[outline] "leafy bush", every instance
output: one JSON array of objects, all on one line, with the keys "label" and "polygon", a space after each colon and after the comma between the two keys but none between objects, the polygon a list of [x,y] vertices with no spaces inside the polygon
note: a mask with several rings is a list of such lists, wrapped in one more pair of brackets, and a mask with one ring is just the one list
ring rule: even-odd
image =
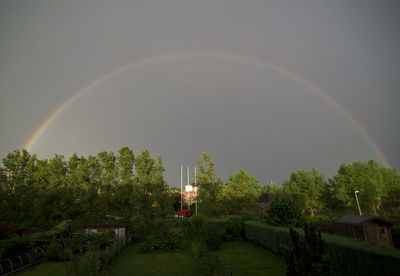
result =
[{"label": "leafy bush", "polygon": [[146,239],[146,240],[139,245],[139,249],[144,253],[146,253],[152,250],[165,250],[165,251],[178,249],[183,248],[184,244],[184,238],[183,231],[179,228],[172,226],[168,220],[159,219],[155,221],[152,232]]},{"label": "leafy bush", "polygon": [[100,255],[98,251],[90,251],[82,256],[73,256],[72,260],[69,263],[67,269],[67,274],[71,276],[79,276],[83,275],[88,276],[94,276],[101,275],[101,268]]},{"label": "leafy bush", "polygon": [[211,224],[207,223],[202,226],[202,227],[198,232],[197,236],[195,237],[195,241],[201,242],[208,250],[214,251],[220,248],[222,243],[224,240],[225,236],[225,232],[221,229]]},{"label": "leafy bush", "polygon": [[17,255],[21,255],[21,254],[29,251],[30,244],[28,239],[24,237],[23,238],[17,237],[15,238],[14,238],[3,240],[0,241],[1,256],[0,257],[5,258],[10,258]]},{"label": "leafy bush", "polygon": [[46,257],[50,260],[55,261],[59,260],[59,258],[61,254],[63,251],[61,243],[55,240],[53,240],[47,248],[45,252],[46,253]]},{"label": "leafy bush", "polygon": [[268,222],[276,226],[284,225],[285,226],[291,225],[296,226],[300,226],[302,222],[301,211],[293,201],[288,198],[283,198],[277,197],[271,201],[270,208],[268,211]]},{"label": "leafy bush", "polygon": [[234,241],[241,240],[244,236],[244,218],[240,216],[229,216],[225,224],[225,229],[227,236],[227,240],[229,241],[236,240]]},{"label": "leafy bush", "polygon": [[213,275],[218,269],[217,255],[210,251],[205,244],[197,240],[196,240],[192,242],[192,252],[197,264],[199,273],[201,275]]},{"label": "leafy bush", "polygon": [[283,254],[287,267],[287,275],[329,275],[329,259],[326,253],[326,243],[321,239],[321,234],[313,224],[307,224],[304,225],[304,230],[305,234],[303,238],[293,227],[289,227],[290,235],[292,246],[282,246]]},{"label": "leafy bush", "polygon": [[190,218],[190,222],[191,230],[192,234],[195,235],[199,232],[202,227],[206,222],[206,218],[204,214],[199,213],[194,215]]},{"label": "leafy bush", "polygon": [[[385,246],[380,246],[366,242],[328,234],[322,232],[322,237],[327,244],[327,251],[330,261],[330,271],[332,275],[373,275],[377,274],[382,275],[396,275],[400,269],[400,250]],[[280,244],[291,246],[289,231],[287,227],[278,227],[264,224],[252,221],[246,221],[245,228],[246,238],[251,241],[262,246],[275,254],[281,255]],[[302,235],[302,231],[298,231]]]},{"label": "leafy bush", "polygon": [[133,239],[140,242],[145,240],[147,236],[151,233],[151,225],[152,223],[150,219],[144,216],[139,215],[137,216],[133,216],[129,221],[129,229],[131,229],[131,235]]},{"label": "leafy bush", "polygon": [[400,225],[396,225],[392,226],[390,230],[392,235],[393,243],[395,247],[400,248]]}]

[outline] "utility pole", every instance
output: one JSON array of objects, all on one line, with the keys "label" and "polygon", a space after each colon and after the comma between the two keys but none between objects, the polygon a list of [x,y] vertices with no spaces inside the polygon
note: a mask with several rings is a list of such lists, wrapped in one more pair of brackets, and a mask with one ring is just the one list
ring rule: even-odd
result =
[{"label": "utility pole", "polygon": [[356,191],[355,192],[356,201],[358,206],[360,217],[362,214],[361,209],[359,203],[358,197],[359,191],[358,190]]},{"label": "utility pole", "polygon": [[183,201],[182,197],[183,193],[183,166],[181,166],[181,211],[183,208]]}]

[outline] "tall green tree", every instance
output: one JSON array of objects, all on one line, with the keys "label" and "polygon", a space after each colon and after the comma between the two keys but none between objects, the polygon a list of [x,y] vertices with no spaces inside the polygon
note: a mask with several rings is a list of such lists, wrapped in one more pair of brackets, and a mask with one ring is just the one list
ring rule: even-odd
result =
[{"label": "tall green tree", "polygon": [[322,206],[322,199],[325,185],[324,184],[324,178],[323,174],[319,173],[314,167],[311,171],[301,170],[291,174],[289,179],[285,179],[283,183],[283,187],[284,191],[296,196],[303,198],[305,207],[309,209],[312,216],[314,216],[314,208]]},{"label": "tall green tree", "polygon": [[223,192],[224,204],[228,209],[229,213],[232,213],[236,211],[242,211],[255,204],[259,196],[260,192],[260,187],[257,179],[242,169],[241,169],[234,175],[230,175],[228,180],[223,187]]},{"label": "tall green tree", "polygon": [[359,200],[362,211],[366,214],[372,214],[377,215],[381,213],[382,207],[386,201],[388,205],[390,205],[390,201],[396,197],[396,189],[399,189],[400,184],[397,171],[393,169],[384,167],[376,162],[375,160],[366,161],[356,161],[351,164],[342,164],[330,184],[329,188],[334,198],[341,202],[342,206],[352,207],[355,210],[357,210],[357,205],[355,197],[355,191],[359,191]]},{"label": "tall green tree", "polygon": [[218,215],[221,211],[222,194],[222,190],[223,182],[221,178],[216,176],[215,169],[215,164],[211,160],[211,156],[207,153],[203,152],[199,160],[195,160],[199,168],[199,174],[195,177],[197,177],[197,184],[199,191],[199,195],[200,203],[199,207],[200,211],[208,215]]}]

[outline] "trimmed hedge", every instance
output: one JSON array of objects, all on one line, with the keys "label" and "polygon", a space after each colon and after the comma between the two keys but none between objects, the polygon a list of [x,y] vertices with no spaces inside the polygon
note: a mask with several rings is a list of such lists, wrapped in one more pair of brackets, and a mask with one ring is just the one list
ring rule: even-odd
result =
[{"label": "trimmed hedge", "polygon": [[[398,275],[400,268],[400,251],[394,248],[372,244],[371,243],[323,233],[322,236],[327,244],[327,251],[330,259],[331,269],[331,275],[372,275],[376,274],[385,275]],[[245,231],[247,239],[263,247],[276,254],[281,255],[280,248],[281,244],[290,245],[290,238],[288,229],[284,227],[276,227],[248,220],[245,224]]]}]

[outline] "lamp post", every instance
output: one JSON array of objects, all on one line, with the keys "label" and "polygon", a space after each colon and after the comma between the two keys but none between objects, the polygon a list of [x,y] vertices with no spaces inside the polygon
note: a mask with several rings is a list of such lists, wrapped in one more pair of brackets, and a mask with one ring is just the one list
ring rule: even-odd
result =
[{"label": "lamp post", "polygon": [[355,191],[355,196],[357,204],[359,211],[361,217],[362,214],[361,209],[359,203],[358,197],[359,191],[357,191],[359,190]]}]

